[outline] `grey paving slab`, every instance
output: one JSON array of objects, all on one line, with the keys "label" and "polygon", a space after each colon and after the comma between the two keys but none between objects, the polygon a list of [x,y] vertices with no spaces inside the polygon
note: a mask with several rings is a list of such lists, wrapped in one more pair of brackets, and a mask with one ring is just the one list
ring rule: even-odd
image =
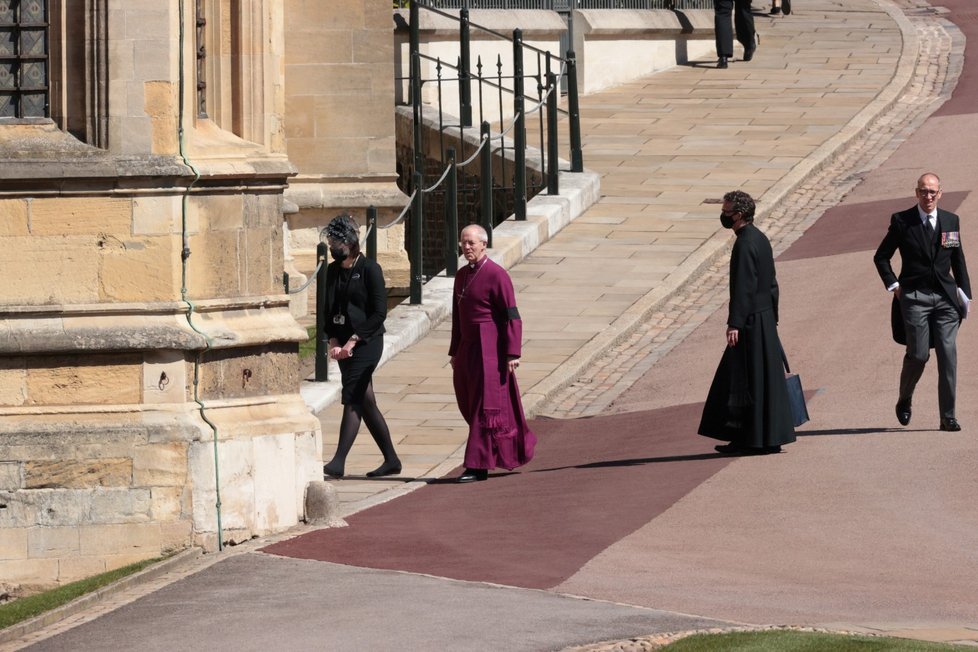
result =
[{"label": "grey paving slab", "polygon": [[121,651],[224,650],[249,651],[288,650],[477,650],[560,649],[573,644],[685,629],[721,626],[733,623],[611,603],[486,584],[463,582],[396,572],[367,570],[314,561],[298,560],[255,553],[235,556],[171,584],[146,597],[134,601],[103,617],[80,625],[57,636],[39,640],[25,649],[37,652]]}]

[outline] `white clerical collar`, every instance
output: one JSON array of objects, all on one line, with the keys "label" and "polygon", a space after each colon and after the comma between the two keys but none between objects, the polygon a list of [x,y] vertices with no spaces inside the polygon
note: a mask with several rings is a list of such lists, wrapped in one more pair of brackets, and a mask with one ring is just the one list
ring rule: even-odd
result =
[{"label": "white clerical collar", "polygon": [[474,262],[468,263],[468,267],[472,270],[476,270],[482,266],[489,257],[486,255]]}]

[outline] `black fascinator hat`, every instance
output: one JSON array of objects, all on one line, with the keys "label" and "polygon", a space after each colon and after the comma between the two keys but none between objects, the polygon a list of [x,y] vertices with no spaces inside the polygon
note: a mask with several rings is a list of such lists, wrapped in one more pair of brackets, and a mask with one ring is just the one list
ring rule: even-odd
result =
[{"label": "black fascinator hat", "polygon": [[355,220],[348,214],[342,214],[333,218],[326,227],[326,234],[329,239],[349,245],[359,245],[359,227]]}]

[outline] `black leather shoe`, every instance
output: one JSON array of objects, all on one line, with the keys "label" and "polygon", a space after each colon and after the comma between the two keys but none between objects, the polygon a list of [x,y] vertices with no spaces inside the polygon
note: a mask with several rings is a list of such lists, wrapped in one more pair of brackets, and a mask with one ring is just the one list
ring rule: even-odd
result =
[{"label": "black leather shoe", "polygon": [[912,416],[911,403],[910,399],[905,401],[898,401],[895,407],[896,416],[900,424],[905,426],[909,424]]},{"label": "black leather shoe", "polygon": [[[769,451],[768,447],[755,448],[747,447],[734,443],[715,446],[715,450],[722,454],[732,456],[750,456],[767,454],[775,451]],[[781,447],[777,447],[779,452]]]},{"label": "black leather shoe", "polygon": [[940,430],[945,431],[954,432],[961,431],[961,426],[956,419],[952,417],[946,419],[942,418],[940,424]]},{"label": "black leather shoe", "polygon": [[331,466],[331,464],[327,464],[323,466],[324,475],[336,478],[343,478],[345,474],[343,467]]},{"label": "black leather shoe", "polygon": [[380,467],[366,473],[366,477],[381,477],[383,476],[400,474],[402,470],[402,466],[399,459],[394,460],[389,462],[385,461]]},{"label": "black leather shoe", "polygon": [[719,69],[724,69],[728,68],[728,58],[726,57],[719,57],[718,62],[716,67]]},{"label": "black leather shoe", "polygon": [[467,483],[486,480],[488,476],[488,470],[482,469],[470,469],[466,468],[464,472],[456,479],[456,483]]},{"label": "black leather shoe", "polygon": [[782,9],[784,15],[789,15],[791,12],[791,0],[782,0]]},{"label": "black leather shoe", "polygon": [[756,44],[752,43],[748,46],[745,46],[743,58],[743,61],[747,62],[751,61],[757,48]]}]

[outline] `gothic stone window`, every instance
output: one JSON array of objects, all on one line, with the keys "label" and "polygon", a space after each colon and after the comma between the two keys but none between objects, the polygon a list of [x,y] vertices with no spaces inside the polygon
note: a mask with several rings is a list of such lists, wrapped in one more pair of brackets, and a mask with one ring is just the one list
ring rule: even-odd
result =
[{"label": "gothic stone window", "polygon": [[51,121],[64,131],[84,142],[102,148],[107,148],[108,68],[107,21],[109,0],[0,0],[0,124],[15,122]]},{"label": "gothic stone window", "polygon": [[0,0],[0,118],[45,118],[49,116],[49,62],[48,58],[49,26],[46,0]]}]

